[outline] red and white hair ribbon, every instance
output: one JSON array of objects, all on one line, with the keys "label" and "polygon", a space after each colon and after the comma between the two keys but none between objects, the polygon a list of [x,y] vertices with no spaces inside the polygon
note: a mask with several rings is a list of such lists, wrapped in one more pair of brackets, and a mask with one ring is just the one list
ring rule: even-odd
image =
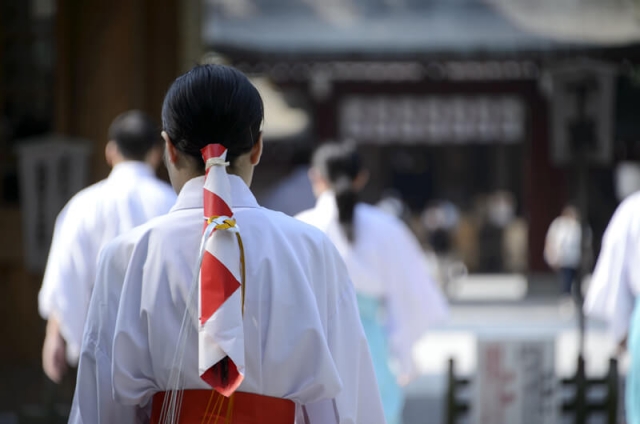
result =
[{"label": "red and white hair ribbon", "polygon": [[231,208],[230,184],[226,169],[226,148],[219,144],[210,144],[201,150],[206,166],[206,173],[204,187],[204,203],[205,227],[203,242],[204,251],[201,264],[198,285],[199,347],[199,376],[223,396],[230,396],[238,387],[243,380],[245,367],[243,322],[245,265],[243,244]]}]

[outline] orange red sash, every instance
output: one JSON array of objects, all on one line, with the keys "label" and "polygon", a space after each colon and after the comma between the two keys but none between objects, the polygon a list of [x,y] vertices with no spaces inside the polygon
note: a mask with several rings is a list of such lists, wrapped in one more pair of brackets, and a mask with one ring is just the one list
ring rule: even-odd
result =
[{"label": "orange red sash", "polygon": [[[185,390],[180,410],[180,416],[178,422],[182,424],[293,424],[295,419],[295,404],[290,400],[240,392],[235,392],[228,398],[213,390]],[[151,424],[161,424],[162,407],[166,392],[159,392],[154,395],[152,407]]]}]

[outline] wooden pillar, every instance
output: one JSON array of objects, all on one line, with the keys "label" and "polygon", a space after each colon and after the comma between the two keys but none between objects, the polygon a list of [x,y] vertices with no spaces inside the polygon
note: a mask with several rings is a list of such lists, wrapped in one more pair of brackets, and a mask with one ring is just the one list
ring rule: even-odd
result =
[{"label": "wooden pillar", "polygon": [[[56,38],[55,129],[58,133],[86,138],[94,143],[92,175],[94,181],[105,177],[109,171],[103,153],[107,138],[108,127],[115,116],[128,109],[139,108],[151,114],[160,125],[161,102],[170,83],[176,77],[178,65],[178,35],[177,0],[115,0],[106,2],[98,0],[58,0],[56,11]],[[6,302],[0,313],[0,321],[7,323],[20,319],[20,325],[9,325],[0,348],[0,361],[16,367],[40,364],[44,324],[37,312],[37,296],[43,276],[30,274],[21,267],[20,211],[16,209],[6,211],[0,220],[0,226],[7,241],[5,252],[1,255],[0,272],[3,276],[3,295]]]},{"label": "wooden pillar", "polygon": [[201,23],[202,19],[202,0],[181,0],[179,14],[180,18],[179,33],[180,31],[179,60],[179,69],[181,73],[187,71],[200,61],[204,53],[204,48],[201,33],[202,27]]},{"label": "wooden pillar", "polygon": [[58,0],[57,25],[56,130],[64,134],[86,138],[92,141],[95,147],[92,162],[93,180],[103,178],[109,172],[103,153],[106,142],[108,127],[115,116],[124,111],[136,108],[149,112],[160,123],[161,102],[168,86],[178,73],[178,47],[179,43],[178,0],[116,0],[105,2],[98,0]]},{"label": "wooden pillar", "polygon": [[527,151],[524,157],[525,169],[524,205],[529,223],[529,243],[528,247],[529,267],[532,272],[546,271],[549,269],[544,261],[543,255],[546,232],[552,220],[558,216],[566,199],[565,180],[564,172],[551,164],[550,153],[550,142],[548,109],[546,101],[533,83],[529,95],[529,137]]}]

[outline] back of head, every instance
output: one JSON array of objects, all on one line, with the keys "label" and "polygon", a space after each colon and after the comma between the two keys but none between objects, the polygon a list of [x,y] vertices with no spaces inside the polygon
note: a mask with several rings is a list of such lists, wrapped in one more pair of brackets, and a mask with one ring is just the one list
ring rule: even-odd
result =
[{"label": "back of head", "polygon": [[361,174],[362,168],[362,162],[355,146],[351,143],[338,143],[333,142],[326,143],[317,149],[312,158],[312,166],[329,185],[335,194],[339,217],[339,221],[342,226],[346,236],[349,241],[354,241],[354,228],[353,230],[354,211],[358,200],[358,196],[354,186],[356,178]]},{"label": "back of head", "polygon": [[227,150],[227,158],[233,168],[235,159],[251,150],[260,137],[264,113],[262,100],[257,90],[245,75],[233,68],[221,65],[208,64],[197,66],[175,80],[165,96],[162,112],[163,127],[176,149],[193,158],[200,170],[204,171],[201,149],[210,144],[222,144]]},{"label": "back of head", "polygon": [[110,140],[116,143],[121,155],[128,160],[133,160],[144,161],[150,150],[157,146],[161,145],[162,140],[158,126],[148,115],[141,111],[137,110],[132,110],[121,114],[115,118],[110,127],[108,135]]},{"label": "back of head", "polygon": [[578,209],[575,205],[571,204],[569,204],[564,207],[562,211],[562,215],[566,217],[578,220],[580,218],[580,214]]}]

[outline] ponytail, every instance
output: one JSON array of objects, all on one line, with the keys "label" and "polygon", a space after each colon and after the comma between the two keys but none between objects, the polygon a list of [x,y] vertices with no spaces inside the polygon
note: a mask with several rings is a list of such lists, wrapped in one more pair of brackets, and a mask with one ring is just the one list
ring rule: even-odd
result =
[{"label": "ponytail", "polygon": [[355,238],[354,233],[354,213],[358,198],[357,192],[353,188],[353,181],[348,177],[343,175],[336,183],[334,187],[335,194],[338,211],[339,222],[346,237],[349,242],[353,243]]},{"label": "ponytail", "polygon": [[353,244],[355,238],[354,229],[354,215],[355,207],[358,201],[358,194],[354,187],[354,182],[362,171],[362,163],[355,146],[350,143],[325,143],[316,150],[313,156],[312,165],[327,182],[335,193],[339,222],[348,241]]}]

